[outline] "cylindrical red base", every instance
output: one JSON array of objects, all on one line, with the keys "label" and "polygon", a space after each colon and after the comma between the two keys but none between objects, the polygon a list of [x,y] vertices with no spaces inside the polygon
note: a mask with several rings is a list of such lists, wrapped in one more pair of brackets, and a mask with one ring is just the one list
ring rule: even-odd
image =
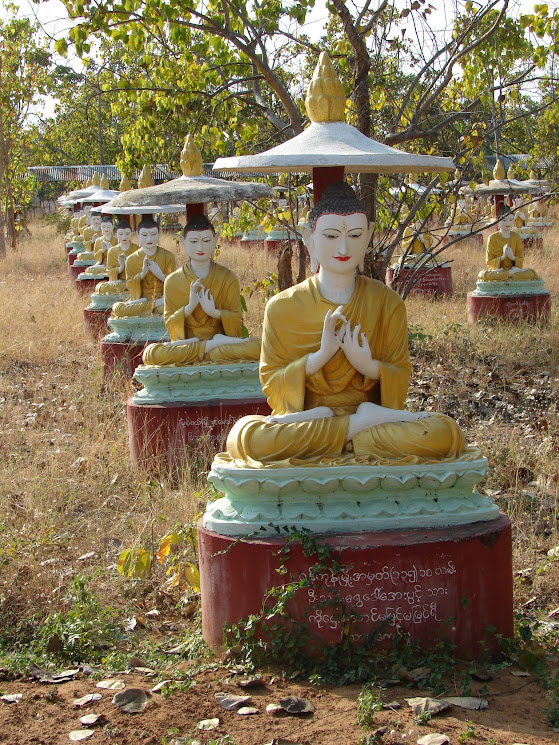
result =
[{"label": "cylindrical red base", "polygon": [[110,377],[118,372],[123,373],[126,377],[131,379],[136,369],[142,362],[142,355],[147,343],[106,342],[102,339],[100,341],[100,352],[103,364],[103,372],[105,377]]},{"label": "cylindrical red base", "polygon": [[75,281],[77,280],[78,275],[84,272],[87,267],[80,266],[75,266],[75,263],[72,263],[69,267],[69,273],[71,278]]},{"label": "cylindrical red base", "polygon": [[265,399],[255,399],[242,401],[232,400],[178,404],[140,405],[129,399],[127,403],[127,413],[130,455],[132,465],[156,469],[165,465],[176,465],[184,461],[195,450],[211,458],[224,449],[227,436],[235,421],[243,416],[256,414],[269,415],[271,411]]},{"label": "cylindrical red base", "polygon": [[[495,636],[513,637],[511,524],[507,516],[502,515],[495,520],[463,526],[438,529],[381,531],[320,536],[319,541],[334,548],[331,558],[340,561],[341,570],[335,573],[321,572],[313,582],[298,590],[288,602],[288,617],[305,623],[311,637],[332,644],[337,644],[348,631],[348,621],[340,619],[335,603],[340,601],[356,615],[349,632],[356,643],[367,633],[378,631],[377,642],[389,643],[397,631],[409,634],[412,641],[428,644],[441,636],[454,643],[459,656],[479,657],[485,646],[495,644]],[[270,588],[305,577],[317,558],[304,556],[300,544],[292,544],[285,562],[288,574],[278,575],[280,565],[278,553],[285,544],[284,538],[240,539],[207,531],[200,525],[198,531],[200,566],[203,637],[214,651],[223,648],[223,626],[261,612],[263,599]],[[281,622],[281,618],[274,618],[272,623]]]},{"label": "cylindrical red base", "polygon": [[534,238],[532,237],[527,237],[522,239],[523,249],[525,250],[529,250],[533,249],[538,250],[543,250],[543,238],[539,237]]},{"label": "cylindrical red base", "polygon": [[96,285],[102,282],[107,281],[107,277],[101,277],[97,278],[93,277],[90,279],[75,279],[75,285],[78,291],[82,294],[86,295],[90,295],[94,292]]},{"label": "cylindrical red base", "polygon": [[107,321],[111,314],[111,309],[100,310],[84,308],[83,312],[84,318],[84,327],[87,333],[88,333],[95,339],[105,335],[109,332],[107,325]]},{"label": "cylindrical red base", "polygon": [[67,255],[73,248],[73,246],[72,245],[67,243],[66,245],[65,243],[65,251]]},{"label": "cylindrical red base", "polygon": [[506,295],[478,296],[469,291],[467,295],[467,320],[470,325],[474,325],[485,317],[492,317],[512,321],[526,321],[545,322],[549,321],[551,308],[550,294],[526,295]]},{"label": "cylindrical red base", "polygon": [[73,264],[77,257],[77,255],[75,254],[68,253],[67,256],[68,267],[68,271],[69,275],[73,278],[72,269]]},{"label": "cylindrical red base", "polygon": [[[438,267],[427,272],[426,270],[421,270],[416,274],[421,276],[414,283],[411,293],[425,295],[437,298],[445,296],[450,297],[453,292],[451,267]],[[414,273],[414,270],[405,268],[401,270],[398,279],[394,282],[394,272],[392,267],[388,267],[386,275],[386,281],[388,285],[397,289],[397,286],[405,286],[408,278]]]}]

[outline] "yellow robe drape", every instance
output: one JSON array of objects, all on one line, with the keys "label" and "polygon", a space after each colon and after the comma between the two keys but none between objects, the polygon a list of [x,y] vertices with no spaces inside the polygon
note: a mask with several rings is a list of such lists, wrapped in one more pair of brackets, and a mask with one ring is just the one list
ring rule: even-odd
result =
[{"label": "yellow robe drape", "polygon": [[[163,305],[154,308],[154,302],[163,296],[163,283],[150,270],[142,280],[140,276],[145,256],[144,252],[140,249],[130,255],[126,260],[125,268],[127,285],[130,292],[130,301],[123,302],[115,303],[112,310],[112,315],[116,317],[146,317],[152,314],[163,315]],[[166,249],[158,246],[155,254],[149,258],[156,262],[166,276],[175,271],[176,267],[176,262],[174,254]],[[129,302],[144,298],[146,302],[133,304]]]},{"label": "yellow robe drape", "polygon": [[117,245],[117,241],[116,236],[113,235],[108,243],[110,244],[109,248],[104,248],[103,244],[107,242],[105,240],[102,236],[96,239],[93,249],[94,253],[94,258],[98,264],[102,264],[106,266],[107,255],[110,248]]},{"label": "yellow robe drape", "polygon": [[379,361],[380,377],[378,381],[367,378],[353,368],[341,350],[317,373],[307,377],[305,370],[306,356],[319,350],[325,314],[337,306],[322,297],[318,288],[318,280],[315,276],[275,296],[267,305],[263,333],[260,373],[263,389],[274,415],[307,410],[324,404],[334,411],[334,417],[293,423],[265,423],[263,417],[244,417],[235,424],[227,439],[227,454],[237,463],[254,467],[362,463],[413,463],[431,460],[455,459],[464,449],[465,439],[456,422],[441,414],[413,422],[381,424],[357,435],[346,445],[349,417],[361,403],[368,401],[392,408],[403,409],[411,370],[405,305],[399,296],[380,282],[358,275],[352,296],[343,311],[353,328],[358,322],[370,345],[372,358]]},{"label": "yellow robe drape", "polygon": [[163,343],[150,345],[145,351],[143,357],[144,364],[153,365],[187,365],[205,361],[217,363],[222,362],[257,361],[260,354],[260,339],[254,338],[237,343],[221,345],[205,355],[205,341],[212,338],[217,334],[240,338],[242,330],[242,314],[239,283],[235,274],[225,267],[212,261],[208,274],[200,281],[205,290],[209,290],[214,299],[215,307],[220,310],[220,318],[210,317],[199,304],[187,318],[184,314],[184,306],[188,304],[191,284],[198,279],[192,270],[189,262],[166,278],[164,289],[164,321],[172,341],[194,338],[201,340],[188,345],[172,346]]},{"label": "yellow robe drape", "polygon": [[411,226],[409,226],[404,230],[402,242],[402,253],[408,252],[408,254],[419,255],[430,249],[432,244],[432,240],[430,234],[426,232],[422,232],[419,236],[415,235],[415,229]]},{"label": "yellow robe drape", "polygon": [[[118,243],[108,250],[106,267],[110,282],[118,280],[126,280],[126,272],[125,267],[120,274],[119,271],[119,255],[124,252]],[[127,251],[125,251],[126,258],[139,250],[139,246],[133,243],[131,243]]]},{"label": "yellow robe drape", "polygon": [[[524,263],[522,240],[519,234],[511,231],[508,238],[503,237],[500,231],[496,231],[489,236],[486,247],[486,262],[488,269],[480,271],[479,279],[483,281],[526,281],[540,279],[533,269],[528,269],[510,275],[509,271],[512,266],[523,269]],[[511,248],[515,257],[514,262],[510,258],[502,259],[503,247],[508,243]]]}]

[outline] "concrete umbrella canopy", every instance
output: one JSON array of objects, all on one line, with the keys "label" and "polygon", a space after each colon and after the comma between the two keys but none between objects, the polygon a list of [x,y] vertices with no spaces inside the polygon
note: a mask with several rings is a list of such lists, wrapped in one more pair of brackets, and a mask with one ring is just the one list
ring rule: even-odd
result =
[{"label": "concrete umbrella canopy", "polygon": [[116,197],[112,203],[114,207],[151,207],[167,205],[180,203],[186,206],[188,220],[195,214],[203,214],[206,204],[210,202],[230,202],[244,200],[252,200],[275,197],[275,193],[268,185],[251,182],[236,182],[204,176],[201,153],[197,147],[192,136],[188,134],[181,155],[181,166],[183,173],[181,177],[159,185],[129,191]]},{"label": "concrete umbrella canopy", "polygon": [[482,196],[493,196],[517,194],[535,193],[540,189],[527,181],[519,181],[514,178],[508,178],[501,160],[498,158],[493,171],[493,179],[486,184],[478,184],[474,187],[467,186],[462,188],[461,192],[467,195]]},{"label": "concrete umbrella canopy", "polygon": [[346,100],[343,87],[327,54],[322,52],[307,91],[305,105],[311,123],[301,134],[267,151],[254,155],[219,158],[214,165],[214,171],[273,173],[304,172],[312,173],[315,201],[319,200],[323,190],[331,182],[343,179],[345,173],[412,173],[429,172],[434,173],[455,171],[455,166],[450,158],[412,154],[386,145],[369,138],[344,121]]}]

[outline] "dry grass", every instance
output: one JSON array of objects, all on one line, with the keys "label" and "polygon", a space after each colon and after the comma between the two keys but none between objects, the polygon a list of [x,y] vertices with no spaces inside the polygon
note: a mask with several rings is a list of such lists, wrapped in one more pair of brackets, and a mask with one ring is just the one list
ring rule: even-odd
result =
[{"label": "dry grass", "polygon": [[[155,478],[130,470],[124,405],[131,388],[120,378],[104,384],[95,345],[83,331],[82,310],[89,300],[77,294],[67,275],[62,238],[50,228],[35,222],[32,238],[0,265],[0,451],[4,467],[0,476],[0,627],[15,626],[23,620],[59,607],[64,589],[74,573],[92,573],[106,601],[119,605],[136,602],[135,590],[117,575],[114,565],[122,548],[149,543],[177,524],[189,522],[205,505],[205,461],[200,458],[179,474],[160,474]],[[493,469],[486,483],[515,522],[515,566],[533,568],[533,591],[541,593],[541,602],[559,604],[553,588],[558,572],[537,574],[543,551],[559,542],[556,527],[559,461],[559,423],[556,409],[559,353],[558,308],[554,306],[552,322],[546,327],[504,325],[467,328],[465,299],[483,262],[483,248],[464,242],[451,250],[455,290],[453,299],[435,303],[412,295],[407,301],[410,324],[431,337],[414,344],[414,381],[410,406],[436,408],[457,417],[490,459]],[[219,260],[236,272],[244,288],[276,269],[274,258],[225,246]],[[559,232],[547,232],[545,250],[528,254],[526,263],[540,272],[554,295],[559,289]],[[262,297],[256,292],[248,301],[247,326],[252,333],[260,332],[264,307]],[[173,249],[173,238],[165,236],[163,244]],[[90,551],[95,556],[79,560]]]}]

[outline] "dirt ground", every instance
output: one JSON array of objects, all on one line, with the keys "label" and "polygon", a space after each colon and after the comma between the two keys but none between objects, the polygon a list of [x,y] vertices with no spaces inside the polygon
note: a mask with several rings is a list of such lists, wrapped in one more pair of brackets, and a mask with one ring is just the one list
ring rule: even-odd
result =
[{"label": "dirt ground", "polygon": [[[16,745],[62,745],[69,742],[69,731],[82,729],[79,718],[90,712],[106,716],[106,722],[97,728],[88,743],[126,745],[171,743],[192,737],[202,743],[235,743],[239,745],[257,745],[284,740],[302,745],[335,745],[358,742],[364,730],[357,724],[356,702],[362,686],[326,687],[296,684],[279,676],[263,675],[264,686],[242,691],[229,671],[223,667],[194,677],[188,690],[176,690],[166,697],[158,693],[151,694],[144,712],[135,714],[124,713],[111,703],[115,691],[97,689],[95,680],[84,677],[55,686],[18,680],[1,681],[2,694],[22,693],[20,703],[2,704],[0,710],[0,742]],[[559,737],[546,722],[541,710],[545,704],[544,694],[532,677],[516,677],[514,667],[500,670],[497,677],[485,684],[484,696],[488,703],[488,709],[477,711],[454,708],[433,717],[426,725],[414,723],[414,714],[405,701],[408,697],[430,695],[422,689],[397,687],[382,690],[384,703],[397,702],[402,707],[376,713],[370,731],[387,728],[375,741],[387,745],[414,743],[421,737],[433,733],[446,734],[451,742],[542,745],[556,743]],[[315,708],[315,713],[299,716],[266,714],[266,706],[288,695],[296,695],[310,700]],[[216,692],[250,695],[259,714],[245,716],[224,710],[215,699]],[[149,693],[159,679],[133,673],[119,673],[115,677],[124,681],[127,688],[140,688]],[[72,701],[89,693],[101,693],[102,699],[81,708],[74,707]],[[210,732],[197,731],[198,721],[219,717],[220,725]]]}]

